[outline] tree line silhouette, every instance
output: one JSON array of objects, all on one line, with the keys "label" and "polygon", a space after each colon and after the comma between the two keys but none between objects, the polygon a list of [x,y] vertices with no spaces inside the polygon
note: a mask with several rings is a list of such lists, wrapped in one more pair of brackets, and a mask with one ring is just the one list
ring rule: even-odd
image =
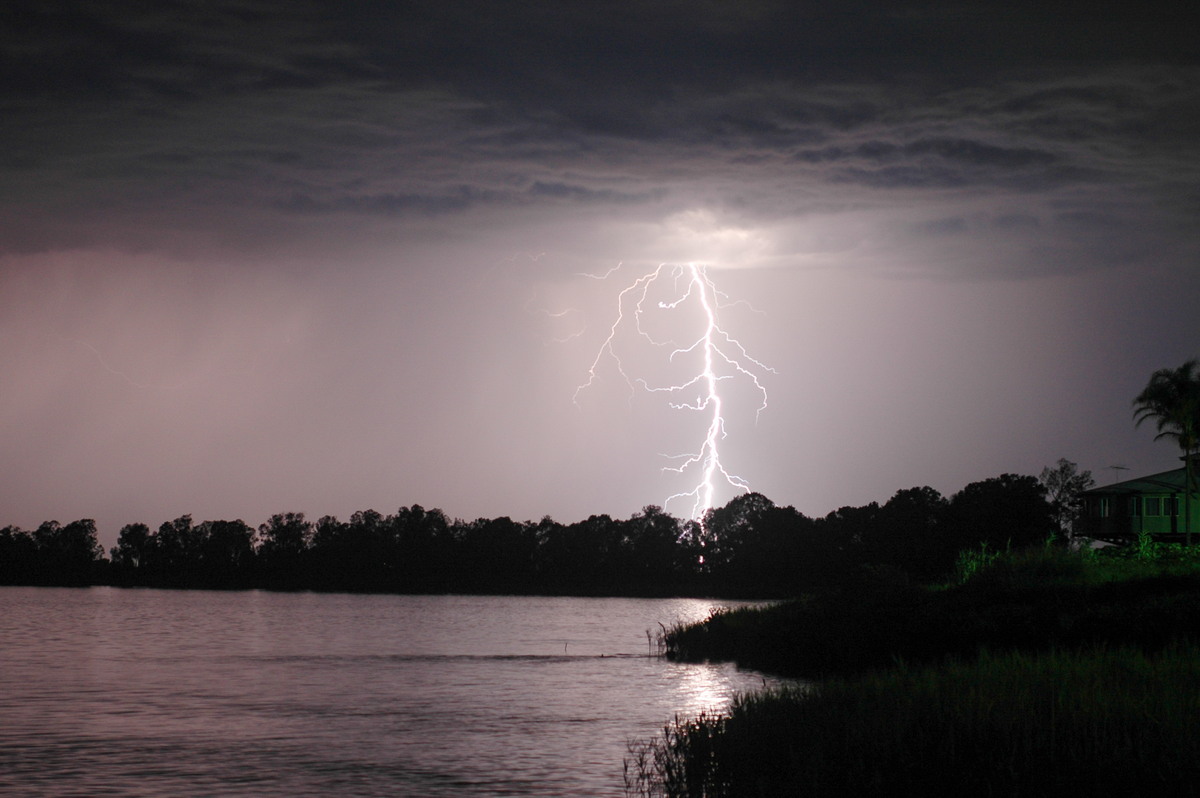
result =
[{"label": "tree line silhouette", "polygon": [[124,526],[107,559],[97,540],[95,522],[86,518],[63,526],[51,520],[28,532],[12,526],[0,529],[0,584],[79,586],[99,584],[175,588],[306,590],[372,592],[652,596],[685,595],[774,598],[840,585],[866,571],[895,570],[918,582],[942,579],[952,571],[960,551],[985,544],[998,549],[1039,544],[1053,537],[1057,528],[1044,486],[1035,477],[1008,474],[970,484],[948,499],[929,486],[900,490],[885,503],[838,509],[822,518],[811,518],[756,493],[746,493],[707,513],[702,522],[678,519],[651,505],[624,521],[600,514],[569,525],[551,520],[517,522],[509,518],[452,520],[439,510],[414,505],[385,516],[373,510],[355,512],[347,522],[328,515],[312,523],[301,513],[278,513],[256,529],[239,520],[194,522],[189,514],[161,524],[155,532],[142,522]]}]

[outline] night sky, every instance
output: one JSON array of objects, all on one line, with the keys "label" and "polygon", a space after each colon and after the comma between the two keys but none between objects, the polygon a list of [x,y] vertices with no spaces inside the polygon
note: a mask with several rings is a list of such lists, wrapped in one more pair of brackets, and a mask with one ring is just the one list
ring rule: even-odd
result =
[{"label": "night sky", "polygon": [[[1003,472],[1034,474],[1064,456],[1104,481],[1176,467],[1178,451],[1132,424],[1131,401],[1155,370],[1200,354],[1200,18],[1183,3],[883,2],[163,2],[8,0],[0,16],[0,526],[96,518],[106,547],[125,523],[241,518],[254,526],[281,511],[339,515],[419,504],[454,517],[577,520],[598,512],[624,518],[695,483],[662,468],[703,440],[707,416],[668,405],[697,398],[631,390],[608,356],[598,359],[595,382],[577,393],[616,319],[620,290],[661,263],[703,263],[720,293],[719,323],[762,365],[766,409],[745,380],[725,379],[723,464],[774,501],[816,516],[925,484],[947,493]],[[618,353],[635,387],[686,379],[687,359],[619,327]],[[646,333],[685,348],[701,333],[695,311],[667,315],[656,297],[644,304]],[[670,501],[667,510],[686,518],[691,503]]]}]

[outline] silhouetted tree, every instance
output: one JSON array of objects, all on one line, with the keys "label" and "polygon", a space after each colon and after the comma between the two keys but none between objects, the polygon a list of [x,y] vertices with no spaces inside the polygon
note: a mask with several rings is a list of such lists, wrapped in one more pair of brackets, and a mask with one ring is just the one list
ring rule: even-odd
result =
[{"label": "silhouetted tree", "polygon": [[199,550],[198,585],[213,588],[231,588],[249,586],[253,557],[252,528],[239,519],[234,521],[205,521],[196,528]]},{"label": "silhouetted tree", "polygon": [[754,521],[775,504],[761,493],[749,492],[735,497],[722,507],[708,509],[701,523],[703,528],[702,541],[707,569],[718,583],[731,577],[734,573],[747,570],[743,562],[748,545],[752,545],[749,540]]},{"label": "silhouetted tree", "polygon": [[935,489],[925,486],[901,490],[870,515],[870,521],[859,533],[863,550],[862,555],[867,562],[895,567],[918,579],[926,579],[936,577],[949,547],[956,554],[957,548],[952,541],[946,540],[947,532],[945,524],[948,501]]},{"label": "silhouetted tree", "polygon": [[535,560],[536,538],[531,524],[515,522],[507,516],[495,519],[481,518],[469,523],[454,524],[454,535],[457,542],[457,585],[459,590],[488,593],[515,593],[528,592],[535,584]]},{"label": "silhouetted tree", "polygon": [[535,572],[540,590],[549,593],[583,595],[594,595],[603,593],[613,577],[613,566],[623,546],[623,530],[621,524],[606,515],[594,515],[585,520],[568,526],[555,522],[546,515],[536,526]]},{"label": "silhouetted tree", "polygon": [[38,571],[37,554],[37,545],[30,533],[11,525],[0,529],[0,584],[10,585],[33,584]]},{"label": "silhouetted tree", "polygon": [[820,537],[831,545],[840,546],[842,553],[842,563],[847,569],[866,564],[879,564],[877,556],[873,556],[870,550],[870,545],[877,537],[879,506],[877,502],[871,502],[860,507],[843,506],[821,518],[816,523]]},{"label": "silhouetted tree", "polygon": [[355,589],[375,592],[395,589],[397,551],[391,540],[386,518],[374,509],[353,512],[344,530],[344,544],[338,577],[344,589]]},{"label": "silhouetted tree", "polygon": [[877,502],[871,502],[866,505],[856,507],[852,506],[843,506],[828,514],[822,519],[823,525],[831,534],[844,540],[848,545],[861,549],[872,536],[876,528],[879,506]]},{"label": "silhouetted tree", "polygon": [[259,534],[257,553],[258,570],[263,585],[270,588],[299,589],[309,580],[308,565],[308,553],[313,534],[313,525],[306,521],[303,513],[285,513],[274,515],[257,529]]},{"label": "silhouetted tree", "polygon": [[154,583],[163,586],[173,586],[192,587],[196,585],[198,578],[200,555],[200,533],[194,525],[190,514],[181,516],[170,522],[165,522],[160,525],[155,535],[156,543],[152,550]]},{"label": "silhouetted tree", "polygon": [[325,590],[350,589],[341,585],[352,572],[352,562],[351,555],[347,550],[350,546],[347,525],[333,516],[326,515],[319,519],[314,528],[310,550],[310,558],[312,565],[312,587]]},{"label": "silhouetted tree", "polygon": [[621,537],[621,555],[615,563],[620,579],[628,585],[631,592],[642,594],[667,594],[675,592],[694,574],[693,563],[697,561],[700,553],[689,551],[683,538],[679,521],[655,505],[648,505],[621,526],[623,530]]},{"label": "silhouetted tree", "polygon": [[111,549],[110,554],[112,563],[114,583],[122,585],[143,585],[147,583],[147,572],[154,560],[154,550],[157,545],[157,538],[151,534],[148,525],[141,523],[134,523],[123,526],[119,533],[117,545]]},{"label": "silhouetted tree", "polygon": [[1054,467],[1045,467],[1039,476],[1039,480],[1045,488],[1057,529],[1069,542],[1073,535],[1074,528],[1082,510],[1082,501],[1079,494],[1096,484],[1089,470],[1078,472],[1077,464],[1064,458],[1060,458]]},{"label": "silhouetted tree", "polygon": [[1192,358],[1176,369],[1165,368],[1154,372],[1146,386],[1133,401],[1135,427],[1148,420],[1154,420],[1158,433],[1154,439],[1167,438],[1174,439],[1183,453],[1185,466],[1185,500],[1184,525],[1187,544],[1191,545],[1191,498],[1197,491],[1197,478],[1194,461],[1200,449],[1200,366],[1200,360]]},{"label": "silhouetted tree", "polygon": [[[948,521],[951,526],[953,546],[947,551],[968,549],[984,543],[995,549],[1016,548],[1045,543],[1056,532],[1050,504],[1046,500],[1046,489],[1034,476],[1003,474],[1001,476],[969,484],[951,498],[948,510]],[[947,572],[954,562],[947,562]]]},{"label": "silhouetted tree", "polygon": [[401,508],[386,520],[390,543],[389,559],[392,566],[395,589],[405,592],[445,592],[453,580],[454,541],[450,531],[449,521],[440,509],[426,511],[420,504],[407,508]]},{"label": "silhouetted tree", "polygon": [[103,556],[103,551],[98,542],[95,523],[92,519],[81,519],[62,527],[55,521],[44,522],[33,534],[37,549],[37,561],[38,583],[68,586],[83,586],[91,584]]},{"label": "silhouetted tree", "polygon": [[703,520],[706,564],[712,563],[707,572],[714,592],[757,597],[792,596],[824,588],[838,581],[845,572],[845,547],[842,537],[823,534],[814,521],[790,507],[779,507],[761,494],[747,493],[734,498],[724,506],[708,512]]}]

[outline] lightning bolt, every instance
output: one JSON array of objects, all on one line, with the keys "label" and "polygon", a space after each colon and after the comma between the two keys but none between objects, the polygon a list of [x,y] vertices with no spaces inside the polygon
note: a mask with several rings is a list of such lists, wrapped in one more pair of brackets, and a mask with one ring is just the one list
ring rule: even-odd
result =
[{"label": "lightning bolt", "polygon": [[172,384],[154,383],[142,383],[132,378],[129,374],[114,367],[99,349],[84,340],[57,335],[58,338],[77,344],[91,352],[98,364],[107,372],[118,377],[130,386],[140,390],[179,390],[181,386]]},{"label": "lightning bolt", "polygon": [[[705,435],[696,452],[663,456],[678,463],[662,470],[683,474],[699,471],[698,480],[693,489],[668,496],[665,505],[679,499],[692,499],[691,518],[700,520],[713,506],[717,486],[722,482],[742,491],[749,490],[747,481],[727,470],[721,460],[720,447],[726,437],[724,405],[719,388],[725,380],[740,379],[752,385],[760,398],[755,421],[767,407],[767,393],[760,376],[775,370],[749,355],[744,346],[720,325],[718,314],[724,294],[718,291],[703,265],[662,264],[632,281],[618,295],[616,317],[589,368],[587,379],[576,389],[573,399],[578,407],[580,394],[595,384],[605,359],[611,359],[630,390],[631,398],[638,388],[650,393],[665,393],[672,397],[696,392],[695,402],[667,400],[671,409],[707,413],[708,422]],[[643,377],[632,378],[622,362],[616,343],[620,333],[631,325],[640,337],[655,347],[675,346],[668,358],[669,363],[698,352],[701,365],[695,375],[683,382],[665,385],[652,385]],[[699,308],[702,329],[690,345],[682,346],[671,341],[657,341],[644,327],[652,286],[671,280],[674,300],[657,302],[657,309],[669,312],[690,304]],[[583,275],[593,279],[604,280],[617,271],[619,265],[602,275]]]}]

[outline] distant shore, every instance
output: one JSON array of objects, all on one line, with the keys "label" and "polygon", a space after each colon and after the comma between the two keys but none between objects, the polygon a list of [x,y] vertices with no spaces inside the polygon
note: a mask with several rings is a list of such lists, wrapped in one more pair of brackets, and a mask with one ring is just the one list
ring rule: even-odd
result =
[{"label": "distant shore", "polygon": [[143,522],[124,525],[106,558],[93,519],[43,522],[34,530],[0,527],[0,584],[59,586],[107,585],[173,588],[299,590],[417,594],[446,593],[615,596],[714,596],[743,599],[787,598],[820,586],[846,585],[864,568],[900,570],[923,582],[946,577],[961,552],[982,545],[999,548],[1044,541],[1058,530],[1044,487],[1034,477],[1006,474],[968,485],[948,499],[929,487],[900,490],[886,503],[843,508],[814,519],[756,493],[745,493],[695,519],[679,519],[650,504],[626,520],[598,514],[574,523],[560,523],[547,516],[537,521],[518,521],[505,517],[467,521],[416,504],[386,515],[371,509],[354,512],[346,522],[328,515],[311,522],[303,513],[279,513],[254,528],[240,519],[196,521],[184,514],[153,529]]}]

